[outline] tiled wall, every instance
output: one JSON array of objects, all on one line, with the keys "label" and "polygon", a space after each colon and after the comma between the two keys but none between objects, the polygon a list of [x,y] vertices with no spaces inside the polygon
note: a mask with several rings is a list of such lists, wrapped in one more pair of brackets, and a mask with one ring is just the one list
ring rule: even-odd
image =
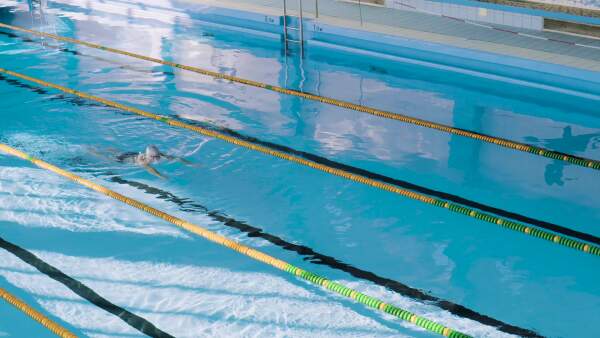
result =
[{"label": "tiled wall", "polygon": [[386,0],[386,7],[404,10],[410,10],[438,15],[443,15],[455,18],[484,23],[488,23],[532,30],[543,30],[543,18],[539,16],[535,16],[490,9],[440,2],[424,0]]}]

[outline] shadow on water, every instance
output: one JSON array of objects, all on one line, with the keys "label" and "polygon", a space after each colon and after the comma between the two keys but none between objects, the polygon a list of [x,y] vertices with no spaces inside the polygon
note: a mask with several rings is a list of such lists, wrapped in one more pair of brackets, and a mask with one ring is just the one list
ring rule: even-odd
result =
[{"label": "shadow on water", "polygon": [[[541,143],[551,149],[563,148],[564,151],[572,153],[584,151],[590,146],[594,149],[597,148],[600,141],[600,133],[590,133],[577,135],[573,135],[572,128],[570,125],[563,128],[563,133],[561,137],[550,139],[544,139],[540,140],[533,137],[529,137],[528,140]],[[546,166],[544,174],[545,181],[548,186],[555,184],[560,186],[564,185],[563,170],[566,165],[564,161],[555,160]]]}]

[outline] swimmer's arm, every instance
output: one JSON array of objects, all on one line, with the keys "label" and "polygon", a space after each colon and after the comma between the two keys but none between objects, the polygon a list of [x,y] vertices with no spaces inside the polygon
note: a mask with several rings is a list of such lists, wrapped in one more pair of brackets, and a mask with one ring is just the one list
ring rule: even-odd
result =
[{"label": "swimmer's arm", "polygon": [[199,164],[192,162],[184,158],[178,157],[175,158],[175,159],[180,162],[187,165],[196,167],[200,165]]},{"label": "swimmer's arm", "polygon": [[152,174],[160,178],[165,179],[167,178],[159,172],[154,168],[152,166],[145,164],[147,165],[143,165],[146,170]]},{"label": "swimmer's arm", "polygon": [[111,148],[107,148],[103,151],[98,149],[98,148],[89,146],[91,147],[88,147],[88,150],[92,155],[106,159],[111,159],[112,161],[113,157],[115,157],[120,153],[117,149]]},{"label": "swimmer's arm", "polygon": [[163,156],[169,160],[170,161],[178,161],[182,163],[187,165],[196,167],[199,166],[199,165],[184,158],[170,155],[161,153],[161,156]]},{"label": "swimmer's arm", "polygon": [[104,160],[113,161],[115,160],[119,162],[123,162],[127,159],[125,157],[121,158],[124,155],[128,153],[123,153],[118,150],[119,149],[111,148],[106,148],[102,150],[97,149],[99,148],[92,147],[88,147],[88,150],[91,154]]}]

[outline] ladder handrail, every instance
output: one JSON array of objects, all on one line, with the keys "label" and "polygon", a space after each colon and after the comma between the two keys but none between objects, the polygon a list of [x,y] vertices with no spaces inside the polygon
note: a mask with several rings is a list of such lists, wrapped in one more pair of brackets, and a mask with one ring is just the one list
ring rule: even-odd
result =
[{"label": "ladder handrail", "polygon": [[361,0],[358,0],[359,13],[360,19],[360,24],[362,28],[363,25],[363,20],[362,5]]},{"label": "ladder handrail", "polygon": [[283,9],[284,13],[283,17],[284,33],[284,42],[286,53],[287,55],[287,43],[288,39],[287,34],[287,1],[285,0],[283,0]]},{"label": "ladder handrail", "polygon": [[302,57],[304,54],[304,44],[303,17],[303,13],[302,0],[298,0],[299,4],[299,21],[300,35],[301,55]]},{"label": "ladder handrail", "polygon": [[[292,28],[299,31],[300,36],[299,37],[299,42],[301,50],[301,56],[304,57],[304,36],[303,13],[303,4],[302,0],[298,0],[298,27]],[[292,41],[288,36],[288,29],[292,29],[288,27],[287,15],[287,0],[283,0],[283,16],[284,46],[287,56],[288,41]],[[317,8],[318,10],[318,3]]]}]

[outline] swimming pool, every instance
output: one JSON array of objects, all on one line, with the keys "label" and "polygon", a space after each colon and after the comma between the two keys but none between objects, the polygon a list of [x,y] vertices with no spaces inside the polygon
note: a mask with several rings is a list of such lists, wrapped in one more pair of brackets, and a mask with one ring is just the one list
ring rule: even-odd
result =
[{"label": "swimming pool", "polygon": [[[0,85],[0,141],[169,213],[208,228],[271,255],[473,336],[500,337],[512,334],[587,337],[599,336],[600,330],[595,324],[600,303],[598,257],[299,165],[2,74]],[[173,336],[434,336],[410,324],[392,318],[223,248],[11,156],[0,156],[1,286],[81,336],[139,336],[151,325]],[[197,125],[211,125],[260,142],[314,155],[320,162],[331,161],[406,182],[453,200],[459,198],[599,237],[598,171],[450,134],[180,70],[127,57],[1,29],[0,34],[0,67]],[[314,47],[305,59],[283,55],[279,40],[208,26],[190,17],[184,20],[163,15],[141,17],[118,14],[123,2],[106,1],[93,9],[51,1],[43,16],[32,15],[23,1],[1,7],[0,22],[58,34],[258,81],[302,90],[593,159],[600,158],[599,98],[593,94],[551,90],[415,64],[380,59]],[[169,178],[163,181],[137,166],[119,163],[105,153],[142,151],[149,144],[197,163],[199,167],[167,162],[156,167]],[[16,337],[49,335],[44,329],[2,301],[0,333]]]}]

